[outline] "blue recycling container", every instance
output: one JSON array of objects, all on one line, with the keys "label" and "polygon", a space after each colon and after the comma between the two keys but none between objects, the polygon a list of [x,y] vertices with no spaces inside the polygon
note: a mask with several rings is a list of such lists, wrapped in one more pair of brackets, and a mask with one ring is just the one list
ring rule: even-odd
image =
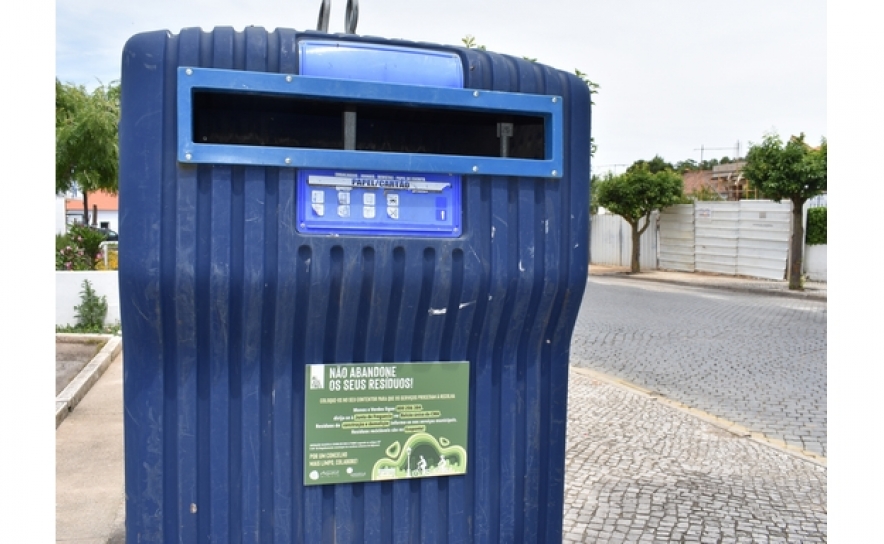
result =
[{"label": "blue recycling container", "polygon": [[282,29],[220,28],[140,33],[128,40],[122,54],[120,146],[120,234],[126,241],[119,262],[121,317],[126,350],[124,370],[126,529],[128,542],[479,543],[552,542],[561,541],[570,340],[586,284],[589,240],[590,92],[577,76],[515,57],[460,47]]}]

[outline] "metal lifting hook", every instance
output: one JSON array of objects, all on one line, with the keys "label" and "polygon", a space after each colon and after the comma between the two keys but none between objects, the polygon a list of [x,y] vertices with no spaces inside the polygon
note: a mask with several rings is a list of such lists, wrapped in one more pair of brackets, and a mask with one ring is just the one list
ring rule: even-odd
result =
[{"label": "metal lifting hook", "polygon": [[330,6],[331,0],[322,0],[318,18],[317,27],[317,31],[323,32],[327,33],[330,14]]},{"label": "metal lifting hook", "polygon": [[358,0],[348,0],[347,4],[345,20],[345,32],[348,34],[354,34],[357,26],[359,9],[358,8]]},{"label": "metal lifting hook", "polygon": [[[354,34],[357,26],[359,9],[358,8],[358,0],[348,0],[346,9],[345,20],[345,33],[350,34]],[[327,33],[330,15],[330,8],[331,0],[322,0],[317,23],[317,31],[323,32]]]}]

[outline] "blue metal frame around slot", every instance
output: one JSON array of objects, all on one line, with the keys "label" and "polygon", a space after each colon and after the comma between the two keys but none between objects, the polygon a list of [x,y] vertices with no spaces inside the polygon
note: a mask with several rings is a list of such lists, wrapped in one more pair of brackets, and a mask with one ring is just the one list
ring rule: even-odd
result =
[{"label": "blue metal frame around slot", "polygon": [[[556,96],[372,82],[285,74],[185,67],[179,67],[177,92],[178,128],[178,162],[186,164],[235,164],[303,168],[364,169],[406,172],[431,172],[453,174],[501,175],[550,178],[561,178],[563,173],[563,116],[562,97]],[[543,160],[445,155],[273,147],[194,143],[193,138],[193,93],[195,89],[218,90],[228,92],[259,93],[289,95],[365,103],[423,105],[427,107],[538,116],[544,119],[546,150]]]}]

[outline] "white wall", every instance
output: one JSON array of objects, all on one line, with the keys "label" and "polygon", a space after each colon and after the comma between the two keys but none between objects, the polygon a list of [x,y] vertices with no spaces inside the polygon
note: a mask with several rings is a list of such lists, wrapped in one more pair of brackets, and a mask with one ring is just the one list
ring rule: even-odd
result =
[{"label": "white wall", "polygon": [[55,230],[56,234],[64,234],[66,230],[65,196],[56,195],[55,202],[55,221],[56,225]]},{"label": "white wall", "polygon": [[[661,214],[659,223],[659,238],[654,237],[653,227],[642,235],[641,266],[643,270],[662,268],[672,270],[707,272],[782,280],[785,276],[791,228],[791,204],[757,200],[744,200],[737,202],[701,202],[669,208]],[[626,266],[629,262],[630,231],[627,223],[618,216],[593,215],[591,230],[591,263]],[[659,262],[654,260],[659,255]]]},{"label": "white wall", "polygon": [[814,281],[827,282],[827,245],[805,245],[804,261],[803,261],[805,273],[808,279]]},{"label": "white wall", "polygon": [[88,279],[97,296],[106,295],[108,310],[105,322],[106,326],[120,322],[120,310],[118,280],[118,275],[116,271],[56,271],[56,326],[76,325],[77,321],[74,307],[81,304],[81,292],[83,288],[83,281]]},{"label": "white wall", "polygon": [[[632,228],[621,216],[610,214],[596,214],[591,217],[590,242],[590,264],[618,266],[631,266],[632,234]],[[657,269],[657,254],[656,229],[657,211],[651,216],[651,224],[640,237],[640,248],[639,263],[642,270]]]},{"label": "white wall", "polygon": [[118,211],[98,211],[97,224],[99,227],[104,222],[109,222],[108,228],[114,231],[119,232],[119,216]]}]

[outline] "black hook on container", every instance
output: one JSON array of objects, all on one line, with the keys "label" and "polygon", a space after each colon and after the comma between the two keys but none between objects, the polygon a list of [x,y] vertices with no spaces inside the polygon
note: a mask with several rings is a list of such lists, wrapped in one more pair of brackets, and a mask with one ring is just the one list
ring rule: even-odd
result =
[{"label": "black hook on container", "polygon": [[345,32],[348,34],[354,34],[357,26],[359,9],[358,8],[358,0],[348,0],[346,9],[345,24]]},{"label": "black hook on container", "polygon": [[328,29],[330,14],[330,6],[331,0],[322,0],[318,18],[317,27],[317,31],[328,33]]}]

